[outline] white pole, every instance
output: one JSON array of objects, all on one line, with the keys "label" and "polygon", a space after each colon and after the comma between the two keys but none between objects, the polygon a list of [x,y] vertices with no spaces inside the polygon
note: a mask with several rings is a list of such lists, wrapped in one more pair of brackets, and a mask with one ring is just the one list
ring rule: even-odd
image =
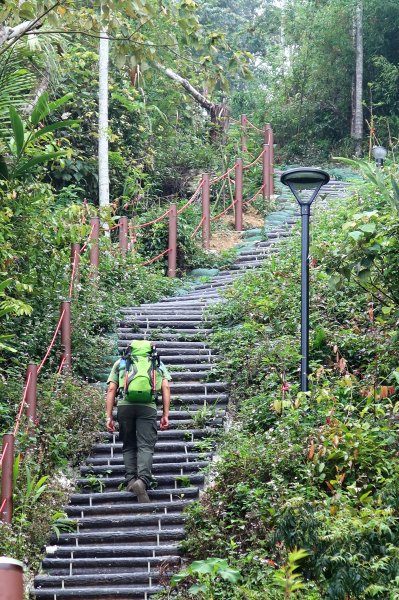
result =
[{"label": "white pole", "polygon": [[104,28],[100,35],[99,52],[99,137],[98,158],[99,180],[99,203],[100,207],[109,206],[109,176],[108,153],[108,80],[109,58],[109,41],[107,32]]}]

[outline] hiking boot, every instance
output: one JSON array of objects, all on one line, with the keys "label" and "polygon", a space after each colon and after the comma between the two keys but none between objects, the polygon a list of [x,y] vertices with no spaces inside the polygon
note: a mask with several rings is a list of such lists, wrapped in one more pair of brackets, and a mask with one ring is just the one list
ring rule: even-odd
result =
[{"label": "hiking boot", "polygon": [[128,491],[136,494],[139,503],[150,503],[150,499],[147,493],[145,483],[141,479],[137,479],[135,482],[130,481],[127,487]]}]

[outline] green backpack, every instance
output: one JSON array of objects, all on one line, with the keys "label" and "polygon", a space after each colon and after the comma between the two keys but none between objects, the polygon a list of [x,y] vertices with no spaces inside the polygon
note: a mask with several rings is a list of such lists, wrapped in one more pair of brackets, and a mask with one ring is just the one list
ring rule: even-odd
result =
[{"label": "green backpack", "polygon": [[150,403],[156,401],[161,388],[162,380],[160,375],[157,371],[160,364],[160,360],[155,348],[149,341],[144,340],[142,341],[133,341],[130,347],[120,360],[119,367],[119,389],[123,391],[125,400],[132,404],[137,403]]}]

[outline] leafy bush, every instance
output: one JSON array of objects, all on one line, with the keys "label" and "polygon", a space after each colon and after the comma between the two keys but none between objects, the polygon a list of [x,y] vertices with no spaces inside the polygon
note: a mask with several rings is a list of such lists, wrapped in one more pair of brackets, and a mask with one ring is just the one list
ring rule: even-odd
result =
[{"label": "leafy bush", "polygon": [[[396,226],[391,203],[396,188],[386,176],[383,191],[379,175],[363,186],[357,196],[335,202],[318,213],[313,226],[311,254],[311,392],[299,393],[299,238],[295,235],[261,271],[247,275],[225,294],[228,301],[212,311],[216,329],[212,341],[224,357],[219,366],[220,374],[231,382],[235,419],[220,449],[210,485],[200,503],[190,506],[185,547],[190,558],[201,559],[211,556],[223,556],[242,573],[243,583],[235,592],[224,590],[222,598],[330,598],[335,600],[397,597],[399,540],[395,524],[398,517],[397,475],[399,467],[396,444],[399,406],[397,389],[399,356],[396,301],[387,303],[386,294],[393,295],[397,254],[390,254],[396,243],[391,228]],[[366,260],[369,248],[378,243],[378,252],[369,263],[370,274],[361,279],[355,268],[346,275],[342,265]],[[377,225],[363,237],[348,244],[348,233],[371,221]],[[375,213],[365,221],[354,216],[373,204]],[[305,550],[297,564],[293,558],[299,549]]]}]

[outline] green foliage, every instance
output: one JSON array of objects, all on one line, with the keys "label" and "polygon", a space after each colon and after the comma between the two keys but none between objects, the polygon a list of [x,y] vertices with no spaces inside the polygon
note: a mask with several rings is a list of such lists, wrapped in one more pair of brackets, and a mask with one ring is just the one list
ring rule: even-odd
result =
[{"label": "green foliage", "polygon": [[198,595],[205,600],[214,600],[215,596],[214,591],[216,583],[221,580],[234,585],[239,582],[241,577],[240,572],[236,569],[229,567],[227,560],[218,558],[209,558],[205,560],[194,561],[185,569],[172,577],[171,583],[172,587],[177,585],[189,578],[194,578],[197,582],[192,584],[188,590],[189,595]]},{"label": "green foliage", "polygon": [[68,495],[72,490],[72,482],[59,470],[69,465],[77,465],[89,452],[96,438],[103,416],[103,394],[76,377],[55,375],[39,383],[38,394],[38,423],[25,434],[21,432],[16,441],[18,453],[14,468],[14,509],[12,527],[2,525],[0,529],[0,549],[2,554],[9,555],[22,560],[34,571],[38,569],[44,547],[52,531],[57,535],[62,531],[68,531],[76,525],[59,509],[67,500]]},{"label": "green foliage", "polygon": [[14,107],[10,106],[9,110],[11,126],[13,136],[8,142],[7,154],[2,154],[0,165],[0,176],[6,180],[30,178],[36,171],[36,166],[41,165],[65,155],[66,151],[56,149],[56,145],[52,143],[52,133],[59,129],[65,129],[78,124],[77,120],[67,120],[58,122],[38,128],[41,121],[48,116],[52,109],[62,106],[70,99],[69,94],[50,104],[46,91],[39,98],[30,117],[29,124],[24,122]]},{"label": "green foliage", "polygon": [[[195,560],[222,555],[241,572],[243,583],[234,591],[225,589],[223,598],[330,598],[336,600],[396,597],[399,540],[395,526],[398,513],[397,475],[399,467],[394,443],[398,428],[397,370],[399,362],[396,302],[388,312],[386,295],[394,293],[397,252],[390,253],[391,244],[395,245],[396,210],[392,202],[395,193],[389,172],[381,176],[387,189],[380,189],[380,176],[359,187],[358,195],[334,202],[317,213],[311,237],[311,392],[298,393],[299,337],[299,237],[294,236],[261,271],[247,275],[226,293],[227,302],[213,311],[215,332],[214,343],[224,357],[219,367],[221,376],[231,381],[231,395],[236,417],[219,450],[219,458],[212,473],[212,482],[201,501],[189,509],[185,550]],[[341,287],[336,286],[336,277],[356,246],[357,261],[363,260],[376,235],[391,239],[381,243],[378,256],[370,265],[370,279],[360,280],[354,271]],[[382,264],[384,273],[378,275],[380,292],[371,287]],[[361,231],[365,237],[357,240],[347,236],[352,231]]]}]

